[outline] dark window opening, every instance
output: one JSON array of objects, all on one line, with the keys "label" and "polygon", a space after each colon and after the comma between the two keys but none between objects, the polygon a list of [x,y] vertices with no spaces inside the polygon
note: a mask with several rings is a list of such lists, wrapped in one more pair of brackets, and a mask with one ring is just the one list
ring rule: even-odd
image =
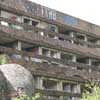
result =
[{"label": "dark window opening", "polygon": [[71,55],[62,53],[61,55],[61,59],[64,61],[72,61],[72,57],[74,56]]},{"label": "dark window opening", "polygon": [[57,82],[52,80],[43,80],[43,85],[44,89],[56,90],[57,88]]},{"label": "dark window opening", "polygon": [[25,18],[24,19],[24,23],[29,24],[30,22],[30,20]]},{"label": "dark window opening", "polygon": [[87,62],[87,58],[79,58],[81,57],[77,58],[77,62],[80,63],[86,64]]},{"label": "dark window opening", "polygon": [[59,40],[64,41],[65,41],[65,39],[60,37],[59,36]]},{"label": "dark window opening", "polygon": [[77,38],[75,39],[84,40],[84,36],[83,36],[79,34],[80,35],[76,34],[75,36]]},{"label": "dark window opening", "polygon": [[39,22],[32,21],[32,26],[36,26],[38,23]]},{"label": "dark window opening", "polygon": [[70,93],[71,91],[71,87],[69,83],[63,83],[63,91],[68,92]]},{"label": "dark window opening", "polygon": [[24,23],[30,25],[35,26],[39,23],[37,22],[27,18],[24,18]]},{"label": "dark window opening", "polygon": [[42,53],[44,56],[48,56],[48,54],[49,50],[44,48],[42,49]]}]

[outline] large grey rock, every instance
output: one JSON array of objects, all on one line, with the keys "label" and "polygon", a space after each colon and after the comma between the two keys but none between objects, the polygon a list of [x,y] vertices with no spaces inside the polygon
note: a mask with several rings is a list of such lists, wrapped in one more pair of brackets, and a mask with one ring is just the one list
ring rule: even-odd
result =
[{"label": "large grey rock", "polygon": [[33,79],[34,81],[33,77],[29,71],[22,66],[17,64],[3,64],[5,65],[0,65],[0,69],[1,73],[2,73],[7,81],[8,81],[8,85],[11,90],[14,89],[12,90],[17,90],[19,86],[20,87],[23,87],[26,94],[30,96],[31,96],[34,91],[34,84]]}]

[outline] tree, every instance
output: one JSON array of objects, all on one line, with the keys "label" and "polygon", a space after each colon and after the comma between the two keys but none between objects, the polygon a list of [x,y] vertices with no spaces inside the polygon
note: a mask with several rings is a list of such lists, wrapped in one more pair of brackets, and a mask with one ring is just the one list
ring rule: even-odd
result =
[{"label": "tree", "polygon": [[86,84],[85,85],[84,91],[82,95],[82,100],[100,100],[100,84],[97,84],[97,82],[91,81]]}]

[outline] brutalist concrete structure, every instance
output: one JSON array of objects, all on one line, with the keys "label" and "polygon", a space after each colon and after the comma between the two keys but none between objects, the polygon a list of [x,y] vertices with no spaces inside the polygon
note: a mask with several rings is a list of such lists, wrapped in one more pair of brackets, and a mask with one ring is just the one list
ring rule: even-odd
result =
[{"label": "brutalist concrete structure", "polygon": [[[85,81],[90,80],[94,80],[99,81],[100,79],[100,26],[93,24],[66,14],[60,12],[34,3],[27,0],[0,0],[0,53],[1,57],[0,62],[2,64],[5,62],[4,59],[6,59],[6,63],[10,66],[10,64],[18,64],[25,67],[32,74],[33,78],[32,77],[33,86],[34,90],[33,95],[36,93],[42,93],[43,95],[43,100],[80,100],[83,88],[83,85]],[[2,57],[4,57],[3,60],[2,62]],[[16,71],[20,71],[18,70],[16,69]]]}]

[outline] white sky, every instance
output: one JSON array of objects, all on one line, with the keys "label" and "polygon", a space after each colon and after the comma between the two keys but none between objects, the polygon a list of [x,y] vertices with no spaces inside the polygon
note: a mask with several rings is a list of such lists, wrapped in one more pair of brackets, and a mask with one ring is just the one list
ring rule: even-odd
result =
[{"label": "white sky", "polygon": [[85,20],[86,20],[95,24],[100,25],[100,10],[99,12],[100,8],[100,0],[29,0],[39,4],[46,6],[50,8],[56,9],[57,10],[68,14],[82,19]]}]

